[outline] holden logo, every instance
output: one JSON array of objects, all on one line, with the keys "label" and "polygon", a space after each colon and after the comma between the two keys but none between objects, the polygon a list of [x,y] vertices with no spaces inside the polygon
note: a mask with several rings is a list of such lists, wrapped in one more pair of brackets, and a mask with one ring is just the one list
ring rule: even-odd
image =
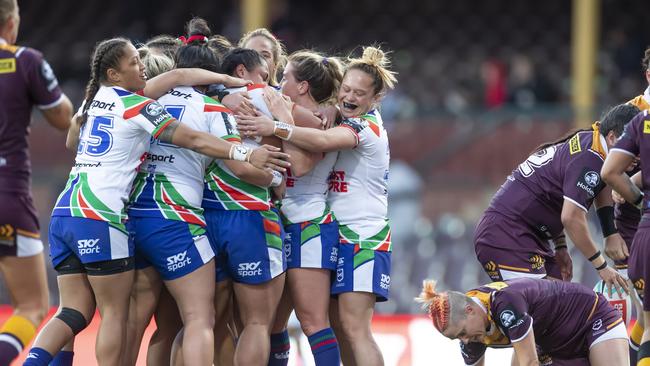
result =
[{"label": "holden logo", "polygon": [[515,319],[514,313],[510,310],[506,310],[501,313],[500,317],[502,325],[507,328],[508,327],[510,327],[513,323]]},{"label": "holden logo", "polygon": [[584,177],[585,181],[588,185],[592,187],[596,187],[599,184],[600,180],[599,174],[593,171],[590,171],[586,173]]},{"label": "holden logo", "polygon": [[163,106],[158,103],[151,103],[146,106],[146,111],[149,115],[154,116],[160,115],[163,111]]},{"label": "holden logo", "polygon": [[600,329],[601,328],[603,324],[602,323],[602,319],[599,319],[595,321],[592,326],[592,330],[596,331]]}]

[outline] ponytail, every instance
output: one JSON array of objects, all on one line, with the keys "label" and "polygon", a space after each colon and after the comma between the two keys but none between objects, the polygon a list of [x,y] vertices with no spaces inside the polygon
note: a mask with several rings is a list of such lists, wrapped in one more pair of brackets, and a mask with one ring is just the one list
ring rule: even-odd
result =
[{"label": "ponytail", "polygon": [[110,68],[114,68],[118,67],[120,58],[124,55],[124,48],[130,41],[124,38],[112,38],[114,39],[104,40],[96,45],[91,61],[91,65],[90,78],[86,87],[85,93],[84,104],[82,111],[82,120],[81,125],[85,124],[87,120],[87,111],[100,87],[102,82],[106,82],[107,78],[106,72]]},{"label": "ponytail", "polygon": [[419,296],[415,300],[420,303],[422,303],[422,307],[427,311],[432,321],[435,328],[442,333],[449,326],[450,316],[450,301],[447,293],[440,293],[436,292],[436,281],[432,280],[425,280],[423,283],[423,289]]}]

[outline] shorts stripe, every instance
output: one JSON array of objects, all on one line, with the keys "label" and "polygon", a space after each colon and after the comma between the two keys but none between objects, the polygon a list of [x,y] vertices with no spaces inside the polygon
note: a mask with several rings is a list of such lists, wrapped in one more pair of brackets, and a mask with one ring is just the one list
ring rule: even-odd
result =
[{"label": "shorts stripe", "polygon": [[529,268],[517,267],[510,266],[499,264],[499,268],[502,268],[508,270],[522,272],[530,272],[530,270]]},{"label": "shorts stripe", "polygon": [[36,239],[40,239],[40,233],[38,232],[32,232],[20,229],[16,229],[16,233],[23,236]]},{"label": "shorts stripe", "polygon": [[16,254],[17,257],[29,257],[41,253],[44,249],[43,244],[40,238],[26,237],[19,234],[16,238],[17,251]]},{"label": "shorts stripe", "polygon": [[359,246],[355,245],[354,263],[353,267],[355,270],[362,265],[369,261],[371,261],[374,259],[375,255],[374,251],[370,250],[364,250],[358,251]]},{"label": "shorts stripe", "polygon": [[110,239],[111,257],[112,260],[125,258],[129,258],[129,249],[128,236],[119,230],[112,226],[108,226],[109,238]]},{"label": "shorts stripe", "polygon": [[211,245],[207,237],[208,236],[201,236],[194,239],[195,246],[204,264],[209,262],[215,255]]},{"label": "shorts stripe", "polygon": [[[353,273],[354,277],[354,291],[370,292],[371,294],[373,291],[374,267],[374,261],[370,259],[363,264],[355,268]],[[355,263],[356,261],[356,255],[355,257]],[[374,252],[371,253],[374,254]]]}]

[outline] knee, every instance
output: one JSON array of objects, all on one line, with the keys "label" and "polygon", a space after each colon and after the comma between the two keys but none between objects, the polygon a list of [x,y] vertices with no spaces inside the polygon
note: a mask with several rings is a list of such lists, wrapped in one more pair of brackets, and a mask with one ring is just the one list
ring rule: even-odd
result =
[{"label": "knee", "polygon": [[201,324],[206,327],[213,329],[215,324],[215,310],[211,307],[203,309],[195,309],[187,311],[183,311],[182,320],[183,318],[183,323],[186,327],[189,324]]},{"label": "knee", "polygon": [[310,335],[315,333],[325,328],[328,328],[329,326],[327,318],[323,313],[323,315],[313,314],[299,314],[298,317],[300,324],[301,328],[306,335]]},{"label": "knee", "polygon": [[46,300],[44,301],[35,301],[30,303],[20,304],[15,308],[14,314],[22,316],[30,320],[37,327],[44,319],[48,313],[49,307]]},{"label": "knee", "polygon": [[370,324],[365,324],[365,322],[359,320],[352,317],[342,317],[340,321],[341,322],[340,327],[341,334],[348,340],[355,340],[366,339],[371,333],[370,328]]},{"label": "knee", "polygon": [[75,309],[66,307],[62,307],[59,311],[54,317],[58,319],[66,324],[72,331],[74,335],[78,334],[80,332],[85,329],[88,323],[89,316],[83,314],[79,311]]}]

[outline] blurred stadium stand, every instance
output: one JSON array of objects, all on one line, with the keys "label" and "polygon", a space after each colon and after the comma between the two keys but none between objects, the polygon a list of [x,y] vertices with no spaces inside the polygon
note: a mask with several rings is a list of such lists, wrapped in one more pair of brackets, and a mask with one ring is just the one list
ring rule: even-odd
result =
[{"label": "blurred stadium stand", "polygon": [[[389,208],[394,234],[392,300],[377,307],[381,312],[417,312],[412,299],[418,294],[422,278],[431,277],[441,280],[444,288],[465,289],[488,280],[475,258],[472,242],[474,224],[507,174],[539,143],[556,138],[573,127],[570,107],[570,77],[571,1],[551,0],[533,3],[513,0],[474,1],[470,0],[390,1],[363,0],[297,1],[270,1],[272,29],[286,44],[290,52],[307,46],[343,56],[362,45],[378,42],[393,51],[394,70],[398,71],[399,85],[383,102],[383,112],[391,139],[392,159]],[[236,41],[241,33],[237,1],[162,0],[133,2],[20,0],[22,18],[19,44],[41,49],[53,67],[65,91],[78,108],[88,75],[88,62],[93,44],[102,39],[120,34],[140,43],[156,33],[182,34],[184,22],[194,14],[208,19],[214,31]],[[645,2],[629,0],[602,0],[600,46],[598,56],[597,111],[639,95],[646,86],[639,64],[646,45],[650,44],[650,36],[642,29]],[[74,155],[64,149],[64,135],[53,131],[36,115],[31,134],[35,201],[40,212],[43,238],[47,238],[48,214],[66,179]],[[573,279],[592,286],[596,274],[575,251]],[[58,303],[55,277],[50,267],[51,302]],[[0,287],[0,304],[9,302],[5,289]]]}]

